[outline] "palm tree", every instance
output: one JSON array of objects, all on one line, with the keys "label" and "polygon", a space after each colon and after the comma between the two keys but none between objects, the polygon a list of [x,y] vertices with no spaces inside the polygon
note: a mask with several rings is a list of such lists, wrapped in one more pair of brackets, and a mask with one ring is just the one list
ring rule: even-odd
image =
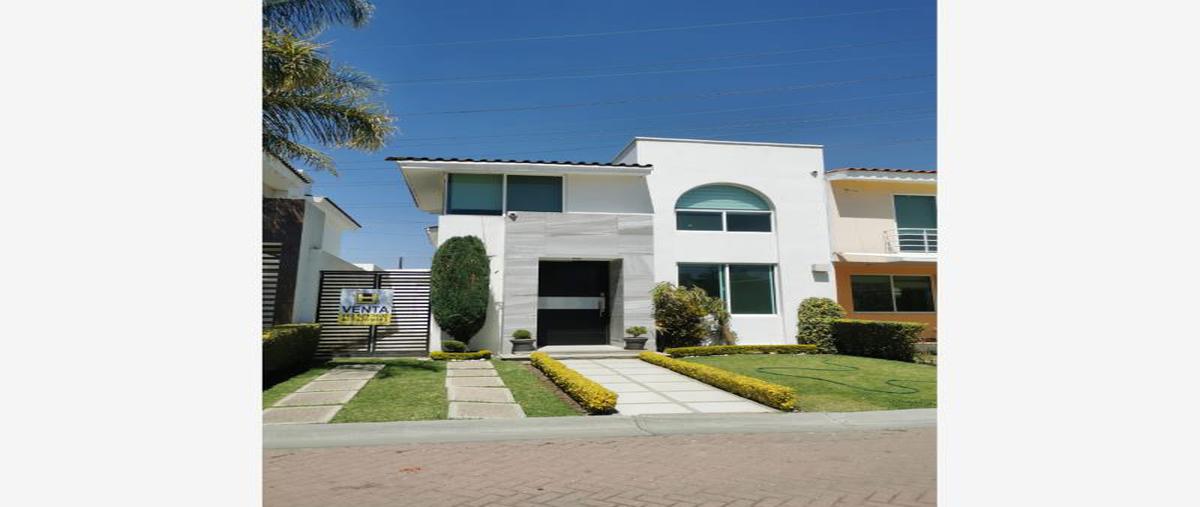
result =
[{"label": "palm tree", "polygon": [[305,139],[323,146],[373,151],[382,148],[393,129],[390,118],[382,105],[372,102],[372,96],[380,91],[379,85],[368,76],[351,68],[332,64],[321,52],[323,46],[294,33],[314,33],[331,22],[347,22],[359,27],[369,16],[373,6],[361,0],[264,0],[263,61],[263,150],[287,160],[300,161],[314,168],[328,170],[336,174],[336,168],[330,156],[300,142]]}]

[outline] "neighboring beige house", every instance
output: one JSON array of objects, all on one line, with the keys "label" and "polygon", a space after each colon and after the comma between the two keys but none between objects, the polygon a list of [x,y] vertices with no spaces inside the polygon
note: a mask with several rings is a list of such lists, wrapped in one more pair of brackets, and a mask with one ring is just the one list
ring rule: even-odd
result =
[{"label": "neighboring beige house", "polygon": [[927,324],[923,339],[937,339],[936,301],[937,279],[937,255],[936,170],[865,168],[841,168],[827,171],[830,230],[839,305],[845,308],[851,318],[862,319],[921,322]]}]

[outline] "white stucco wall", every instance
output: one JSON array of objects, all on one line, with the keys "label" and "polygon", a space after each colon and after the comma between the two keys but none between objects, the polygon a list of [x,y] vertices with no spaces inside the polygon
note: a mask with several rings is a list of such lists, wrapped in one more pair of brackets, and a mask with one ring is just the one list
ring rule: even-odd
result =
[{"label": "white stucco wall", "polygon": [[[694,142],[638,139],[633,148],[623,153],[617,162],[653,164],[655,169],[647,178],[654,211],[654,280],[677,283],[677,264],[688,262],[721,263],[759,263],[776,264],[776,315],[733,315],[732,323],[741,344],[794,343],[796,320],[795,311],[803,297],[835,297],[834,273],[813,273],[812,265],[830,265],[830,245],[824,196],[825,190],[823,153],[820,147]],[[774,212],[773,233],[676,231],[674,208],[676,200],[688,190],[706,184],[732,184],[752,189],[770,201]]]},{"label": "white stucco wall", "polygon": [[293,322],[315,322],[317,301],[320,281],[320,270],[361,270],[363,269],[339,257],[341,234],[346,230],[346,226],[327,214],[310,197],[305,199],[305,208],[296,277],[296,287],[293,308]]},{"label": "white stucco wall", "polygon": [[[501,332],[504,279],[504,257],[505,217],[497,216],[454,215],[441,215],[438,221],[438,236],[439,246],[451,237],[472,235],[480,238],[484,243],[491,269],[490,280],[490,301],[486,324],[470,341],[470,347],[477,349],[488,349],[498,353],[502,349]],[[450,335],[444,335],[436,323],[435,319],[431,319],[431,350],[440,350],[440,340],[450,339]]]},{"label": "white stucco wall", "polygon": [[621,213],[653,213],[652,201],[642,176],[596,175],[573,175],[565,176],[566,195],[564,212]]}]

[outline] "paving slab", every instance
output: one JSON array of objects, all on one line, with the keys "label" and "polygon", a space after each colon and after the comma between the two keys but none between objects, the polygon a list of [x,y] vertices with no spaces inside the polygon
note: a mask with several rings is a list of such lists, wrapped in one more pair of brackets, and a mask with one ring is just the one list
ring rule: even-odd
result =
[{"label": "paving slab", "polygon": [[314,379],[315,381],[336,380],[364,380],[373,378],[384,365],[346,365],[344,366],[339,366]]},{"label": "paving slab", "polygon": [[493,365],[488,361],[451,361],[446,364],[448,370],[471,369],[494,369]]},{"label": "paving slab", "polygon": [[524,418],[525,415],[520,406],[514,403],[490,403],[468,402],[450,402],[448,415],[449,419],[501,419]]},{"label": "paving slab", "polygon": [[362,380],[341,380],[313,381],[301,387],[295,392],[310,392],[333,391],[358,391],[370,380],[364,379]]},{"label": "paving slab", "polygon": [[658,382],[644,382],[640,384],[647,386],[650,390],[662,392],[683,391],[704,391],[715,388],[699,382],[690,380],[688,381]]},{"label": "paving slab", "polygon": [[604,384],[605,387],[620,395],[626,393],[648,392],[650,390],[641,384],[625,382],[621,382],[617,383],[612,383]]},{"label": "paving slab", "polygon": [[673,400],[681,402],[713,402],[740,401],[744,399],[728,392],[721,392],[708,390],[706,391],[678,391],[662,392],[663,395]]},{"label": "paving slab", "polygon": [[637,392],[623,393],[618,395],[618,402],[622,404],[651,403],[669,403],[673,401],[660,393],[648,392]]},{"label": "paving slab", "polygon": [[268,408],[263,413],[263,424],[301,424],[326,423],[331,420],[341,407],[337,405],[331,406],[309,407],[292,407]]},{"label": "paving slab", "polygon": [[634,381],[641,382],[666,382],[679,381],[680,377],[687,378],[681,375],[676,375],[660,373],[635,373],[626,375],[625,376]]},{"label": "paving slab", "polygon": [[502,380],[498,377],[447,377],[445,387],[504,387]]},{"label": "paving slab", "polygon": [[641,403],[625,404],[620,402],[620,395],[616,408],[619,415],[625,415],[629,416],[647,414],[662,414],[693,413],[684,406],[674,403]]},{"label": "paving slab", "polygon": [[455,369],[446,371],[447,377],[498,377],[497,372],[493,369]]},{"label": "paving slab", "polygon": [[728,402],[701,402],[685,403],[685,406],[701,413],[724,413],[747,412],[774,412],[775,410],[750,401],[732,401]]},{"label": "paving slab", "polygon": [[295,392],[284,397],[274,404],[275,407],[315,406],[324,405],[339,405],[348,402],[358,391],[324,391],[322,392]]},{"label": "paving slab", "polygon": [[499,387],[448,387],[447,390],[448,399],[452,402],[475,402],[498,403],[514,403],[515,401],[511,393],[507,388]]}]

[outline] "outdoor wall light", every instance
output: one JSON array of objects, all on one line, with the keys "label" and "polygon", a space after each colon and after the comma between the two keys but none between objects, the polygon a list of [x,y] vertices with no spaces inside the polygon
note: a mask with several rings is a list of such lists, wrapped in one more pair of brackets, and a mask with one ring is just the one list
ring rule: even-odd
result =
[{"label": "outdoor wall light", "polygon": [[517,214],[514,212],[509,212],[507,215],[510,220],[515,221],[517,220]]}]

